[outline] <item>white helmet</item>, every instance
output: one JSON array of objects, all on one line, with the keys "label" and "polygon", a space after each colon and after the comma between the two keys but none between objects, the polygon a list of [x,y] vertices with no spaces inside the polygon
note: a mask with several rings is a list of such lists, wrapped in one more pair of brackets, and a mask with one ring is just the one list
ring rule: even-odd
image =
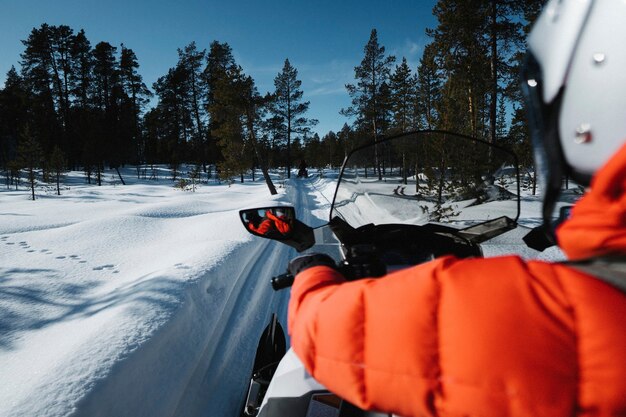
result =
[{"label": "white helmet", "polygon": [[583,185],[588,185],[592,176],[618,149],[626,139],[626,0],[549,0],[535,24],[528,38],[528,50],[523,77],[523,89],[525,93],[538,172],[544,176],[544,218],[550,215],[559,192],[563,175],[567,174]]}]

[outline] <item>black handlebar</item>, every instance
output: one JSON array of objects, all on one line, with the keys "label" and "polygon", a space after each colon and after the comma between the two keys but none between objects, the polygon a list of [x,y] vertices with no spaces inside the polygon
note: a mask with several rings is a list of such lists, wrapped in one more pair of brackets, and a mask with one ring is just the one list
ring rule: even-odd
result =
[{"label": "black handlebar", "polygon": [[[346,259],[333,267],[338,271],[348,280],[352,280],[370,277],[380,277],[386,274],[387,270],[386,265],[382,262],[374,245],[368,244],[358,244],[351,247]],[[271,279],[272,288],[276,291],[292,286],[295,278],[291,273],[287,272],[286,273],[276,276]]]},{"label": "black handlebar", "polygon": [[290,287],[293,283],[294,281],[294,277],[293,275],[289,273],[285,273],[274,277],[271,280],[271,284],[273,289],[276,291],[286,288]]}]

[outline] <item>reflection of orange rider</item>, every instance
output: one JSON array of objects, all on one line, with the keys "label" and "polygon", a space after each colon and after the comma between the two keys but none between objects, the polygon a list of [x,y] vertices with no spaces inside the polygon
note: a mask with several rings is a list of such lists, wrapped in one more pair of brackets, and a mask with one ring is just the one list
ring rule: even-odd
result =
[{"label": "reflection of orange rider", "polygon": [[284,235],[288,234],[291,230],[291,226],[289,225],[288,220],[285,215],[276,216],[268,210],[265,213],[265,218],[257,228],[253,223],[248,223],[248,228],[253,231],[260,234],[265,235],[269,233],[274,230],[276,230]]},{"label": "reflection of orange rider", "polygon": [[291,230],[291,226],[288,222],[288,220],[284,214],[278,215],[274,215],[268,210],[265,215],[274,222],[274,226],[280,233],[284,235],[288,234]]}]

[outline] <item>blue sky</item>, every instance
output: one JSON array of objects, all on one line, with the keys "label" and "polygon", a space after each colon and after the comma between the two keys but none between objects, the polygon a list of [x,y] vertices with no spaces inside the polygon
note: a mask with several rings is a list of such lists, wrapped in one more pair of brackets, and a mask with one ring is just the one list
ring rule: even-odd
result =
[{"label": "blue sky", "polygon": [[43,22],[53,25],[66,24],[76,31],[84,29],[93,46],[102,40],[119,47],[122,42],[137,53],[142,76],[148,87],[177,63],[177,50],[194,40],[200,49],[206,49],[213,40],[227,43],[232,47],[236,61],[254,78],[261,93],[274,90],[273,80],[280,71],[286,57],[298,71],[305,99],[311,102],[308,116],[321,121],[315,129],[321,136],[330,130],[337,131],[349,120],[337,113],[351,102],[343,85],[354,81],[354,67],[360,63],[372,28],[377,28],[380,45],[385,46],[387,53],[406,58],[414,71],[428,39],[424,30],[437,24],[431,13],[436,0],[417,1],[403,0],[319,0],[312,1],[262,0],[217,1],[203,0],[0,0],[0,84],[12,65],[18,66],[23,46],[20,41],[26,39],[33,27],[39,27]]}]

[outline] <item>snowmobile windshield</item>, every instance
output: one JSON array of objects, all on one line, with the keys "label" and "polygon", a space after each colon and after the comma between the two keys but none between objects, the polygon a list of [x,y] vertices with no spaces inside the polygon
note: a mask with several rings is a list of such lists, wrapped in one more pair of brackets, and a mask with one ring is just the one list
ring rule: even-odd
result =
[{"label": "snowmobile windshield", "polygon": [[429,223],[447,224],[454,227],[463,228],[504,216],[516,221],[519,215],[520,195],[519,170],[516,155],[504,147],[454,133],[430,130],[407,133],[381,139],[374,143],[357,147],[346,157],[340,175],[331,211],[330,218],[339,217],[355,228],[368,224],[378,224],[393,223],[422,225]]}]

